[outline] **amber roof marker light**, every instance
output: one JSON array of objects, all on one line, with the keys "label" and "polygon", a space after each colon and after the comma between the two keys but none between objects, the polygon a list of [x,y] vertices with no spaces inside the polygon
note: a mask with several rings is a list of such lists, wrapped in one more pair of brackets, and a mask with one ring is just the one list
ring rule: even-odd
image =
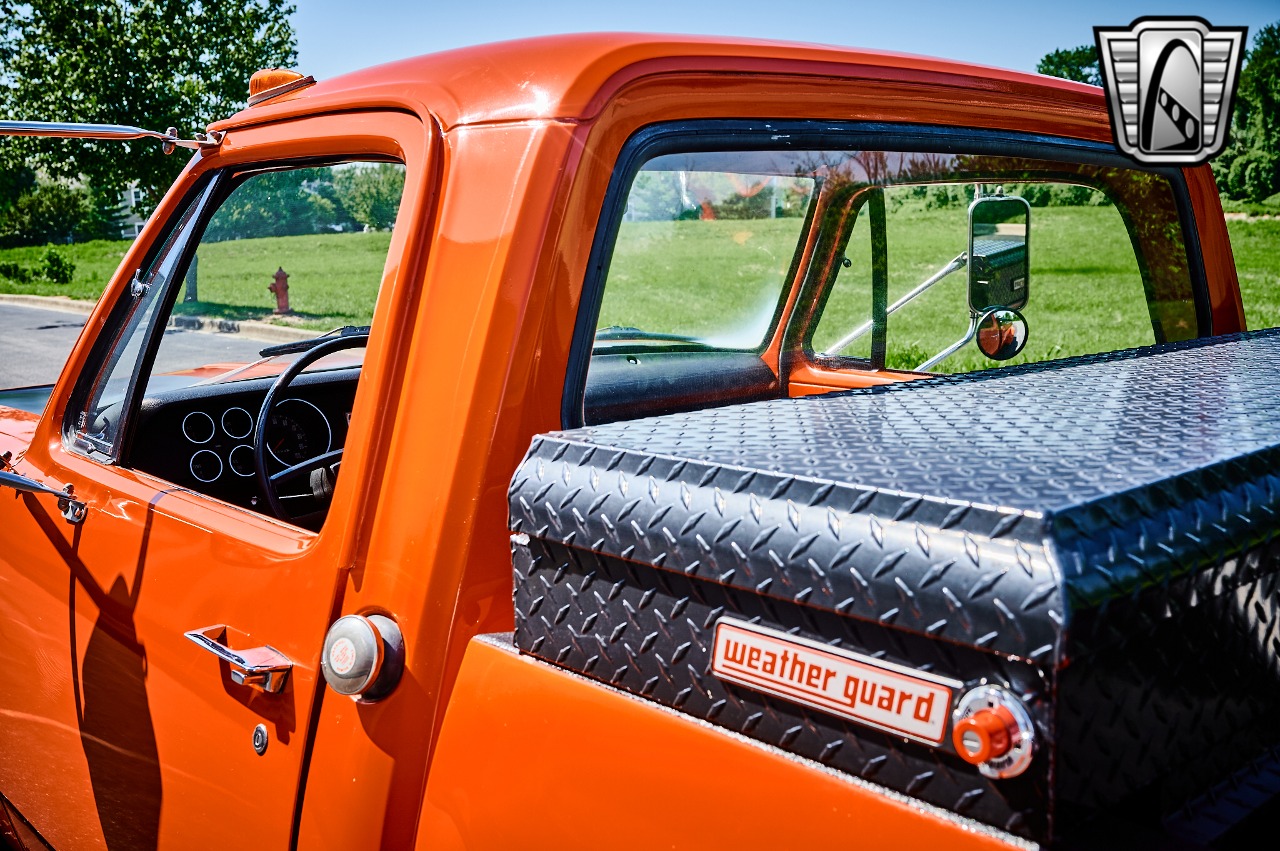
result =
[{"label": "amber roof marker light", "polygon": [[316,81],[314,77],[296,71],[285,69],[260,69],[250,77],[248,106],[252,107],[273,98],[313,85]]}]

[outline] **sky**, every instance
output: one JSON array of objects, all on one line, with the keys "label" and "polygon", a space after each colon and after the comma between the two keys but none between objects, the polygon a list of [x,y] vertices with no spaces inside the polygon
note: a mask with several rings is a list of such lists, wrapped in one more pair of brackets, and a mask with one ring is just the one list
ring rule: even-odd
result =
[{"label": "sky", "polygon": [[1214,25],[1248,26],[1250,41],[1259,27],[1280,21],[1280,0],[1201,0],[1197,2],[1136,3],[1125,0],[1056,0],[1052,2],[993,0],[977,3],[954,0],[915,0],[911,2],[848,0],[632,0],[626,3],[607,0],[450,0],[446,3],[423,0],[291,0],[297,8],[292,20],[298,37],[299,69],[320,79],[393,60],[463,46],[546,34],[599,31],[709,34],[798,41],[915,53],[1033,72],[1037,61],[1051,50],[1093,43],[1092,26],[1125,26],[1142,15],[1201,16]]}]

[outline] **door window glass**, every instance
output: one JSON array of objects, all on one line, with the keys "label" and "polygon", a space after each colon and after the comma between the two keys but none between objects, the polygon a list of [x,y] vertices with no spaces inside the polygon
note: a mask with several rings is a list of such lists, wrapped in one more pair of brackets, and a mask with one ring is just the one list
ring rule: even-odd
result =
[{"label": "door window glass", "polygon": [[[327,331],[369,327],[404,183],[404,166],[397,163],[343,163],[334,165],[264,171],[242,178],[205,224],[185,270],[171,320],[161,341],[147,390],[176,387],[195,379],[211,383],[252,377],[259,369],[232,372],[246,359],[254,360],[266,337],[306,339]],[[265,322],[284,329],[240,328],[242,322],[254,325]],[[282,286],[287,297],[287,312],[280,312]],[[273,364],[288,362],[289,355],[277,355]],[[359,359],[357,349],[344,357]]]},{"label": "door window glass", "polygon": [[129,297],[118,310],[117,330],[104,366],[89,390],[87,406],[79,412],[72,432],[74,444],[83,451],[113,455],[119,438],[124,399],[130,395],[144,369],[148,338],[158,319],[158,312],[180,266],[200,215],[207,207],[216,190],[217,181],[210,181],[187,207],[145,270],[139,270],[135,275]]},{"label": "door window glass", "polygon": [[[137,295],[126,307],[101,369],[71,427],[72,446],[101,453],[125,465],[210,496],[316,528],[322,522],[339,468],[361,366],[405,181],[403,164],[376,162],[345,162],[301,167],[271,167],[217,175],[187,209],[138,280]],[[344,338],[353,345],[316,360],[288,384],[264,418],[261,411],[268,390],[294,362],[330,338]],[[270,476],[293,468],[295,475],[265,494],[259,480],[259,459]],[[265,440],[258,444],[259,424],[265,418]]]},{"label": "door window glass", "polygon": [[[865,144],[876,134],[850,124],[847,149],[839,147],[841,128],[773,125],[767,130],[724,131],[735,150],[706,150],[708,136],[690,133],[690,152],[680,152],[671,135],[637,138],[632,145],[662,145],[623,185],[619,218],[598,244],[583,309],[598,311],[589,322],[591,346],[581,391],[570,385],[563,421],[576,425],[776,397],[786,393],[787,375],[799,361],[809,360],[824,368],[956,372],[1195,338],[1201,331],[1195,300],[1193,263],[1179,209],[1177,173],[1133,168],[1102,151],[974,132],[974,153],[957,153],[957,136],[920,130],[935,150],[877,150]],[[999,154],[999,150],[1037,151],[1045,159]],[[754,132],[761,140],[758,150],[737,148]],[[996,344],[994,361],[978,347]],[[1013,203],[973,203],[979,196]],[[901,139],[916,131],[883,131]],[[1017,206],[1020,220],[1004,215]]]}]

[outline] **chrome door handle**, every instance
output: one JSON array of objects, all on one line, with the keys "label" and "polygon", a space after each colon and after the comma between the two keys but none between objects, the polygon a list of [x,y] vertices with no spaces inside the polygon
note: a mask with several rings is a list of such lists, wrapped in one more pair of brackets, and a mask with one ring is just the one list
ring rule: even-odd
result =
[{"label": "chrome door handle", "polygon": [[229,629],[224,625],[214,625],[200,629],[184,632],[185,636],[229,665],[231,677],[234,682],[268,693],[277,693],[283,690],[292,667],[292,661],[269,645],[236,651],[227,646],[224,641]]}]

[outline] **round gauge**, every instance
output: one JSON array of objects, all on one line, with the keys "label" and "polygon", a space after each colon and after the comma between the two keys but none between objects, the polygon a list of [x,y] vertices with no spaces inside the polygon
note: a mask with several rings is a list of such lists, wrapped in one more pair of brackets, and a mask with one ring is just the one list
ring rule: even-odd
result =
[{"label": "round gauge", "polygon": [[206,443],[213,438],[215,431],[215,425],[212,417],[207,413],[200,411],[193,411],[185,416],[182,422],[182,430],[185,437],[193,443],[198,444]]},{"label": "round gauge", "polygon": [[332,437],[330,425],[323,413],[313,403],[296,398],[283,400],[272,412],[266,428],[267,450],[274,459],[287,467],[329,451]]},{"label": "round gauge", "polygon": [[215,452],[206,449],[197,451],[190,459],[189,468],[193,477],[199,481],[207,483],[215,481],[222,474],[223,466],[221,459]]},{"label": "round gauge", "polygon": [[249,477],[255,475],[255,468],[253,450],[251,445],[238,445],[231,450],[228,459],[228,465],[234,474],[243,477]]},{"label": "round gauge", "polygon": [[228,409],[222,414],[221,421],[222,429],[227,436],[236,439],[242,439],[248,437],[254,428],[254,417],[243,408],[233,407]]}]

